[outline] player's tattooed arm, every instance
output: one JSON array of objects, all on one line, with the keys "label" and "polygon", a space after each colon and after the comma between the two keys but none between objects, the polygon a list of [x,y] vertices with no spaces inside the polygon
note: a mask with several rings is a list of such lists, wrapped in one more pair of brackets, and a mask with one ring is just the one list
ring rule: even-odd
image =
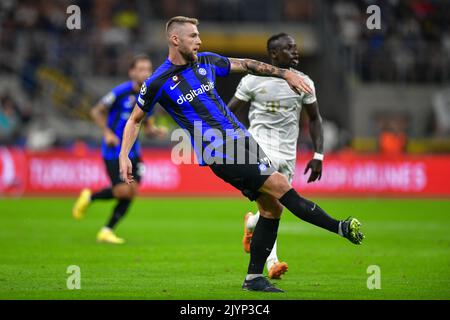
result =
[{"label": "player's tattooed arm", "polygon": [[[317,100],[311,104],[305,104],[304,106],[309,118],[309,130],[314,149],[316,153],[323,154],[323,145],[324,139],[323,134],[322,119],[320,114],[318,105]],[[322,173],[322,160],[312,159],[308,163],[305,169],[305,175],[310,168],[311,170],[311,174],[308,180],[308,183],[316,180],[320,180]]]},{"label": "player's tattooed arm", "polygon": [[119,157],[119,161],[120,175],[123,181],[130,185],[134,180],[132,174],[132,165],[128,155],[130,151],[138,136],[141,124],[145,116],[145,112],[138,106],[136,104],[125,126],[123,134],[121,149]]},{"label": "player's tattooed arm", "polygon": [[302,77],[295,73],[287,69],[280,68],[258,61],[250,59],[229,58],[231,64],[230,69],[231,72],[243,72],[261,76],[268,76],[281,78],[286,80],[290,86],[292,90],[300,94],[302,92],[312,93],[311,89]]},{"label": "player's tattooed arm", "polygon": [[256,75],[265,76],[272,76],[276,77],[283,78],[288,70],[280,68],[258,61],[251,59],[246,59],[230,58],[231,68],[231,72],[244,72]]}]

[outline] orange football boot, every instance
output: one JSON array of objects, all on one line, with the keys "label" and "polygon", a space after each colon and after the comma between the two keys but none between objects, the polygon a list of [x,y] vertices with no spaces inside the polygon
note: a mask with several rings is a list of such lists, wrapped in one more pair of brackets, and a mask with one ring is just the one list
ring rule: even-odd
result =
[{"label": "orange football boot", "polygon": [[281,279],[281,276],[288,271],[288,264],[285,262],[275,262],[271,267],[268,275],[270,279]]}]

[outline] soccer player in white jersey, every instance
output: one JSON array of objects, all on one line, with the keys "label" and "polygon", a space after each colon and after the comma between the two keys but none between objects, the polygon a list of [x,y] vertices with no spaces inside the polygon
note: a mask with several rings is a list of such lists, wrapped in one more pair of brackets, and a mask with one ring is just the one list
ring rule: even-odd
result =
[{"label": "soccer player in white jersey", "polygon": [[[248,75],[242,78],[234,96],[227,106],[234,112],[238,111],[248,115],[250,125],[249,130],[271,161],[275,169],[292,181],[295,169],[300,116],[301,109],[305,108],[309,118],[310,133],[315,151],[314,158],[306,165],[305,174],[311,169],[311,174],[307,182],[320,180],[322,172],[323,148],[323,137],[322,122],[318,107],[313,81],[306,75],[294,69],[298,65],[299,56],[295,39],[284,32],[268,38],[267,49],[271,60],[271,64],[277,67],[289,69],[302,75],[314,93],[303,93],[299,95],[292,90],[286,82],[279,78]],[[276,242],[266,262],[269,278],[278,279],[288,270],[287,262],[281,262],[277,259]],[[255,214],[249,213],[245,214],[243,245],[245,251],[249,253],[253,230],[260,216],[259,211]]]}]

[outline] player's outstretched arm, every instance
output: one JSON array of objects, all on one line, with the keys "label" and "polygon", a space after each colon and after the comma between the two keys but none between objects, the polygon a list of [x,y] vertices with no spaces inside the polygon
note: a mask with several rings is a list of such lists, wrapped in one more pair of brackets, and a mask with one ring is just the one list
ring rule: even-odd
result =
[{"label": "player's outstretched arm", "polygon": [[128,156],[130,151],[138,136],[141,123],[145,116],[145,112],[138,106],[136,104],[128,120],[124,129],[122,141],[121,150],[119,155],[119,159],[120,175],[123,181],[128,184],[132,183],[134,180],[132,174],[132,165],[130,160]]},{"label": "player's outstretched arm", "polygon": [[[323,135],[322,118],[321,118],[317,101],[310,104],[305,104],[304,106],[309,118],[309,129],[315,153],[323,155],[323,142],[324,140]],[[309,161],[305,169],[305,175],[311,168],[311,173],[307,183],[312,182],[320,179],[322,175],[322,160],[314,158]]]},{"label": "player's outstretched arm", "polygon": [[305,92],[312,94],[313,92],[309,86],[301,76],[287,69],[279,68],[272,65],[268,64],[258,61],[250,59],[229,58],[231,66],[230,67],[230,72],[241,72],[248,73],[261,76],[268,76],[281,78],[286,80],[291,88],[293,90],[298,93]]}]

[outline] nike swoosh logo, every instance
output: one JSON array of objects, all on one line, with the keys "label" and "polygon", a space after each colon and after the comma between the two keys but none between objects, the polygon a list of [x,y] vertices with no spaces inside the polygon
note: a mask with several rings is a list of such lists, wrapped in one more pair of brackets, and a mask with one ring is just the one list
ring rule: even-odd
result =
[{"label": "nike swoosh logo", "polygon": [[171,90],[175,89],[180,83],[182,81],[180,81],[175,84],[176,85],[170,86],[170,88]]},{"label": "nike swoosh logo", "polygon": [[316,207],[316,204],[314,204],[313,208],[310,210],[314,211]]}]

